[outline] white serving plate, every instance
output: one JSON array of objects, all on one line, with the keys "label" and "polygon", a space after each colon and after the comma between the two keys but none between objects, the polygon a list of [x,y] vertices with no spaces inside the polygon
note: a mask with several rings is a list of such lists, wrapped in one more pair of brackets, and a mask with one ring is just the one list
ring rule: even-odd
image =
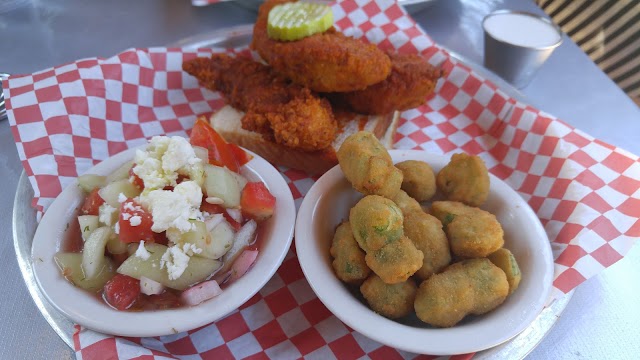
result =
[{"label": "white serving plate", "polygon": [[[208,324],[230,313],[248,300],[263,287],[276,271],[282,262],[291,244],[296,213],[292,194],[283,177],[272,165],[252,152],[252,160],[241,168],[241,173],[251,181],[263,181],[277,200],[274,216],[262,225],[258,257],[252,268],[241,278],[225,289],[222,294],[197,306],[168,310],[136,312],[117,311],[104,303],[101,299],[73,285],[62,276],[53,257],[60,249],[69,222],[76,221],[77,210],[85,196],[74,181],[56,198],[43,217],[35,233],[32,247],[31,258],[36,281],[48,301],[57,309],[74,322],[93,330],[108,334],[141,337],[166,335],[190,330]],[[102,162],[91,169],[88,173],[103,175],[109,174],[134,156],[135,149],[129,149]]]},{"label": "white serving plate", "polygon": [[[387,319],[371,310],[360,300],[334,275],[329,251],[335,227],[348,217],[349,210],[363,195],[354,190],[344,176],[340,167],[336,166],[320,178],[308,192],[299,210],[295,236],[297,254],[303,271],[312,288],[326,307],[348,326],[381,343],[410,352],[435,355],[448,355],[469,353],[484,350],[508,341],[526,329],[542,311],[551,290],[554,270],[552,254],[549,240],[538,218],[525,201],[503,181],[491,175],[490,197],[482,208],[496,215],[505,232],[505,247],[512,251],[519,264],[523,276],[519,288],[499,307],[488,314],[468,318],[452,328],[440,329],[431,327],[419,321],[416,317],[404,319],[402,323]],[[449,158],[414,150],[390,150],[394,163],[406,160],[421,160],[429,163],[436,173],[449,162]]]}]

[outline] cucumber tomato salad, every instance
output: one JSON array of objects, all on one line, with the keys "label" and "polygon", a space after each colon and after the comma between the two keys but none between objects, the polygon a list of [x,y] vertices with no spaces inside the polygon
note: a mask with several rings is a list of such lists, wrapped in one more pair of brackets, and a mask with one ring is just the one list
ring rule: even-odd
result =
[{"label": "cucumber tomato salad", "polygon": [[133,161],[126,164],[108,176],[84,175],[78,178],[79,185],[87,195],[77,218],[78,227],[55,258],[63,276],[76,286],[99,296],[109,305],[118,310],[140,310],[163,309],[194,305],[217,296],[224,287],[241,277],[252,265],[258,254],[256,239],[260,223],[270,218],[274,211],[276,200],[262,182],[250,182],[238,172],[251,157],[239,147],[225,142],[204,119],[197,119],[190,138],[158,136],[151,139],[145,150],[137,150]]}]

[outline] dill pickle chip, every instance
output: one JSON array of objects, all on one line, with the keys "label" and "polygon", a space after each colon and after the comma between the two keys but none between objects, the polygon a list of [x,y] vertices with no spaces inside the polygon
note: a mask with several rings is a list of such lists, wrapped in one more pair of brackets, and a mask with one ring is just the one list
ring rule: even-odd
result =
[{"label": "dill pickle chip", "polygon": [[324,4],[301,2],[295,2],[275,6],[269,13],[267,31],[269,37],[275,40],[288,41],[298,40],[314,34],[323,32],[330,28],[333,24],[333,15],[330,7]]}]

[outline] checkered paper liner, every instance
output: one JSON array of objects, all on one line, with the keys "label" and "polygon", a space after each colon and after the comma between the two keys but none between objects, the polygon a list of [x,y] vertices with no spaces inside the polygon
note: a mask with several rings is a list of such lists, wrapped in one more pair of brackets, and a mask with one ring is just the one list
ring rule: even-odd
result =
[{"label": "checkered paper liner", "polygon": [[[640,162],[637,156],[598,140],[543,112],[515,100],[465,65],[454,61],[436,45],[394,1],[358,1],[342,0],[333,6],[337,26],[353,36],[361,36],[383,48],[394,48],[401,52],[419,53],[446,71],[446,76],[438,84],[435,95],[423,106],[403,113],[395,143],[395,148],[414,148],[445,155],[463,151],[481,156],[493,174],[504,180],[525,198],[541,220],[550,238],[555,260],[553,299],[566,293],[623,257],[640,234]],[[28,75],[14,76],[4,83],[8,114],[19,155],[35,192],[33,204],[41,214],[66,185],[97,163],[125,149],[142,144],[153,135],[186,135],[197,115],[210,113],[223,105],[222,97],[199,86],[196,80],[181,71],[182,61],[217,51],[237,52],[242,50],[206,49],[191,51],[174,48],[130,49],[108,59],[85,59]],[[369,358],[378,359],[411,358],[415,355],[384,346],[350,329],[329,312],[314,294],[304,278],[293,247],[276,274],[258,294],[224,319],[188,332],[158,338],[120,338],[96,333],[78,326],[74,340],[77,358],[254,358]],[[291,169],[279,168],[292,189],[297,207],[315,181],[307,175]],[[452,358],[468,358],[473,355],[461,355]]]}]

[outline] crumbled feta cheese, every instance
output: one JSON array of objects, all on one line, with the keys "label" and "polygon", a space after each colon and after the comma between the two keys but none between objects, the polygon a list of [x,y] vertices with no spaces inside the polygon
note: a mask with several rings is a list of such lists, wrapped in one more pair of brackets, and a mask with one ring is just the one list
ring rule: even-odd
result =
[{"label": "crumbled feta cheese", "polygon": [[150,256],[150,254],[143,244],[146,243],[142,240],[141,240],[137,250],[136,249],[135,256],[142,259],[143,260],[147,260]]},{"label": "crumbled feta cheese", "polygon": [[182,249],[185,254],[189,256],[193,256],[194,254],[198,254],[202,253],[202,249],[199,248],[194,245],[195,244],[189,243],[184,243],[183,247]]},{"label": "crumbled feta cheese", "polygon": [[118,202],[121,203],[125,202],[127,199],[127,197],[122,193],[121,192],[118,196]]},{"label": "crumbled feta cheese", "polygon": [[129,221],[132,216],[132,214],[128,213],[123,213],[122,216],[123,220],[127,221],[128,219]]},{"label": "crumbled feta cheese", "polygon": [[166,268],[170,280],[174,280],[179,278],[183,273],[187,267],[190,257],[183,252],[178,246],[173,246],[168,248],[161,258],[160,263],[160,269]]},{"label": "crumbled feta cheese", "polygon": [[166,190],[154,190],[141,195],[140,200],[145,207],[151,212],[153,220],[152,230],[157,233],[164,231],[172,227],[177,229],[183,233],[192,230],[193,226],[190,220],[202,218],[201,212],[199,210],[202,198],[202,190],[194,181],[185,181],[175,186],[174,191]]},{"label": "crumbled feta cheese", "polygon": [[114,212],[118,210],[117,209],[107,204],[104,204],[99,207],[99,222],[100,222],[108,226],[109,226],[113,225],[114,221]]},{"label": "crumbled feta cheese", "polygon": [[135,164],[133,171],[144,183],[145,189],[161,189],[168,185],[175,186],[179,173],[185,174],[189,174],[193,173],[196,165],[200,165],[201,160],[196,156],[192,147],[186,139],[178,136],[171,137],[161,136],[157,136],[152,138],[145,151],[137,150],[135,157]]},{"label": "crumbled feta cheese", "polygon": [[137,215],[133,216],[129,219],[131,226],[139,226],[141,223],[141,217]]}]

